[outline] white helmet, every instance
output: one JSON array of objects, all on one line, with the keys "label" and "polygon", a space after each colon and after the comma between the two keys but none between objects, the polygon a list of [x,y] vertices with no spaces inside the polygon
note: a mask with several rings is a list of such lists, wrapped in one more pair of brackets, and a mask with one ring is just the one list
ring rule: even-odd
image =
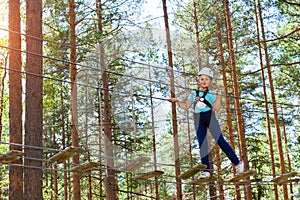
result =
[{"label": "white helmet", "polygon": [[213,71],[209,68],[202,68],[198,74],[199,76],[202,75],[206,75],[210,77],[211,78],[213,78]]}]

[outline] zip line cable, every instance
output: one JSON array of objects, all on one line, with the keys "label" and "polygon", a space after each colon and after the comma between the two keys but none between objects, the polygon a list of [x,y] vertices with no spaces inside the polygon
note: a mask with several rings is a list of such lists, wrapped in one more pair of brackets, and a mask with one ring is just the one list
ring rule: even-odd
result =
[{"label": "zip line cable", "polygon": [[[43,75],[39,75],[34,73],[21,71],[19,70],[12,70],[7,68],[1,67],[0,68],[11,71],[23,73],[21,74],[27,74],[39,77],[48,79],[50,80],[62,82],[70,84],[75,84],[79,86],[96,89],[105,90],[109,91],[114,92],[120,95],[124,95],[126,98],[129,94],[129,91],[128,93],[123,91],[117,91],[113,89],[108,89],[97,86],[89,85],[77,82],[72,82],[72,81],[55,78]],[[164,98],[151,96],[150,98],[150,95],[138,94],[136,93],[132,95],[135,96],[142,97],[146,99],[151,98],[158,100],[167,101],[170,99],[168,98]],[[283,105],[291,107],[300,107],[300,105],[291,104],[279,103],[275,103],[278,105]],[[246,109],[241,109],[245,112],[249,112],[266,113],[266,111],[263,110],[257,111],[250,110],[250,111]],[[262,100],[258,100],[246,98],[241,98],[240,96],[240,99],[249,100],[249,101],[258,102],[265,102]],[[238,110],[235,108],[230,108],[230,110]],[[232,96],[228,96],[233,98],[237,98],[239,97]],[[163,84],[169,85],[171,84],[164,83]],[[270,114],[272,114],[272,112],[268,112]],[[210,92],[214,94],[216,93],[212,92]],[[274,103],[272,102],[267,102],[270,103]],[[158,82],[156,83],[160,83],[160,84],[162,83]],[[177,87],[176,84],[175,87]],[[299,115],[294,115],[297,116]]]},{"label": "zip line cable", "polygon": [[[27,74],[39,77],[66,83],[72,84],[76,84],[80,86],[86,87],[103,90],[113,91],[115,90],[103,88],[98,86],[89,85],[77,82],[74,82],[62,79],[55,78],[43,75],[35,74],[36,73],[27,72],[20,70],[12,70],[8,68],[4,67],[0,67],[2,69],[21,73],[26,75]],[[106,70],[101,70],[101,71],[114,74],[115,75],[126,76],[126,77],[144,81],[154,83],[160,84],[168,86],[172,85],[167,83],[162,83],[158,81],[149,80],[144,78],[137,78],[136,76],[130,75],[123,75],[120,73],[113,72]],[[265,101],[261,100],[246,98],[239,96],[239,97],[231,95],[228,95],[229,98],[238,98],[255,102],[260,102],[265,103]],[[300,105],[293,104],[289,104],[276,102],[272,102],[268,101],[267,103],[272,104],[282,105],[294,107],[300,107]],[[176,85],[173,85],[174,87],[192,91],[193,89],[188,87],[184,87]],[[170,99],[168,98],[152,97],[152,98],[160,100],[168,101]],[[148,95],[138,94],[134,94],[134,96],[138,96],[147,98],[151,97]],[[120,92],[120,91],[116,93],[123,93],[123,94],[128,96],[129,94],[130,93]],[[214,92],[209,92],[212,94],[217,94]],[[72,63],[70,62],[66,62],[70,64]],[[223,93],[222,96],[226,96]],[[30,53],[34,55],[36,54],[32,53]],[[1,44],[0,47],[2,47]]]},{"label": "zip line cable", "polygon": [[[163,67],[154,65],[148,64],[141,62],[134,61],[129,59],[121,58],[114,56],[105,55],[105,56],[125,61],[150,67],[154,68],[161,69],[173,70],[173,72],[177,72],[184,75],[189,75],[196,76],[196,74],[194,73],[187,72],[183,72],[179,70],[177,70],[169,66],[167,66]],[[51,57],[38,54],[34,54],[34,55],[44,57],[42,58],[47,58],[51,60],[59,61],[65,63],[72,64],[86,68],[104,72],[105,71],[97,68],[94,68],[80,64],[76,63],[72,63],[68,61],[63,60]],[[2,30],[15,33],[28,37],[35,39],[53,43],[56,44],[60,44],[61,46],[61,43],[56,42],[48,40],[47,40],[26,34],[8,30],[0,27],[0,30]],[[6,46],[0,45],[1,48],[4,48],[22,52],[23,53],[27,53],[27,51],[22,51],[24,50],[10,48]],[[70,48],[74,48],[78,49],[78,47],[72,47],[71,45],[67,44],[62,44]],[[279,90],[286,90],[290,91],[290,89],[288,87],[287,89],[283,88],[276,88]],[[125,74],[120,73],[116,73],[117,76],[118,75],[122,76]],[[106,72],[111,73],[115,73],[107,70]],[[215,80],[221,80],[223,79],[219,79],[215,78]],[[248,84],[250,83],[244,82],[240,82],[243,83]],[[96,52],[97,54],[101,54],[102,53]],[[233,81],[231,80],[227,80],[231,82]],[[259,85],[257,86],[261,86],[263,85]]]}]

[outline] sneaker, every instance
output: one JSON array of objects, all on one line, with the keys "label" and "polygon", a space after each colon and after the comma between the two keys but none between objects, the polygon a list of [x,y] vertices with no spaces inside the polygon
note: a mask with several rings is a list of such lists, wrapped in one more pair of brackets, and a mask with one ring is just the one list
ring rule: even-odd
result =
[{"label": "sneaker", "polygon": [[240,174],[244,172],[244,164],[242,161],[237,165],[236,166],[236,174]]},{"label": "sneaker", "polygon": [[210,173],[206,171],[202,172],[202,173],[200,177],[200,179],[210,178],[208,177],[210,177]]}]

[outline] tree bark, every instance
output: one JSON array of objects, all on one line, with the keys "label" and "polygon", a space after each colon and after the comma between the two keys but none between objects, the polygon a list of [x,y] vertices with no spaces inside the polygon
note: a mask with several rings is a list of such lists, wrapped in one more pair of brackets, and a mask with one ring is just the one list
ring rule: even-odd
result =
[{"label": "tree bark", "polygon": [[[71,130],[72,142],[72,146],[77,147],[79,147],[78,128],[78,116],[77,83],[77,77],[76,54],[76,23],[75,4],[74,0],[69,0],[69,19],[70,31],[69,35],[70,43],[70,70],[71,92]],[[80,187],[80,174],[76,173],[73,173],[73,198],[77,200],[81,200]],[[75,166],[79,164],[79,156],[80,155],[76,154],[73,157],[73,165]]]},{"label": "tree bark", "polygon": [[[21,72],[22,68],[21,53],[21,46],[20,23],[20,0],[10,0],[9,3],[9,30],[11,30],[9,33],[9,39],[8,43],[9,49],[9,107],[10,143],[22,144],[22,76]],[[13,200],[16,199],[23,199],[23,168],[16,166],[10,166],[9,171],[9,181],[10,185],[9,194],[9,198]],[[22,146],[10,145],[10,150],[15,150],[22,151]],[[12,163],[15,164],[22,165],[23,161],[20,159]]]},{"label": "tree bark", "polygon": [[196,34],[196,38],[197,52],[197,57],[198,71],[200,71],[202,65],[201,52],[201,46],[199,36],[199,28],[198,24],[197,9],[197,4],[196,0],[193,0],[193,12],[194,16],[193,14],[195,29],[196,33],[194,34]]},{"label": "tree bark", "polygon": [[[281,114],[282,119],[282,123],[281,124],[283,128],[283,130],[284,140],[286,153],[288,169],[290,171],[292,170],[292,166],[290,157],[289,152],[288,143],[287,134],[285,126],[284,115],[283,107],[281,105],[281,110],[282,116]],[[291,196],[291,200],[293,200],[294,193],[293,190],[293,184],[291,181],[290,186],[290,193],[292,197]]]},{"label": "tree bark", "polygon": [[[230,15],[229,3],[228,0],[225,0],[226,22],[228,39],[229,51],[229,57],[232,70],[232,73],[234,93],[235,99],[234,98],[235,107],[238,108],[234,111],[236,111],[237,129],[239,138],[240,156],[241,160],[243,161],[245,165],[245,169],[249,169],[249,165],[247,157],[247,152],[245,140],[245,134],[244,130],[243,119],[241,110],[242,106],[240,100],[240,95],[238,83],[238,79],[237,77],[238,75],[236,67],[234,50],[233,43],[232,31]],[[246,200],[248,200],[252,199],[252,194],[250,185],[246,185],[245,188],[245,194]],[[239,191],[236,192],[239,193]]]},{"label": "tree bark", "polygon": [[[152,134],[152,140],[153,150],[153,154],[154,170],[157,170],[157,166],[156,149],[156,139],[154,127],[155,127],[155,120],[153,108],[154,108],[153,100],[152,95],[152,85],[150,81],[149,89],[151,112],[151,120],[152,130],[151,128]],[[155,199],[158,200],[159,200],[159,183],[157,177],[155,177]],[[151,70],[149,67],[149,75],[151,81]]]},{"label": "tree bark", "polygon": [[[105,135],[104,142],[104,147],[106,155],[106,179],[105,183],[106,191],[106,198],[113,200],[117,199],[117,187],[115,177],[114,165],[114,161],[113,157],[114,157],[112,138],[112,133],[111,114],[111,110],[109,94],[109,79],[108,74],[106,71],[105,54],[104,43],[100,40],[99,44],[100,64],[102,75],[101,74],[103,93],[103,100],[104,98],[103,107],[103,119],[104,137]],[[98,30],[99,34],[103,34],[102,17],[102,4],[101,0],[97,0],[97,8],[98,26]]]},{"label": "tree bark", "polygon": [[24,165],[25,163],[24,174],[24,199],[29,200],[39,200],[43,198],[42,195],[42,152],[43,114],[42,99],[43,83],[42,74],[43,76],[42,43],[42,0],[28,0],[26,6],[26,78],[25,121],[25,158]]},{"label": "tree bark", "polygon": [[[64,194],[64,200],[67,200],[68,198],[68,193],[69,195],[68,188],[68,179],[67,166],[65,161],[63,164],[64,173],[63,171],[63,176],[64,190],[63,188]],[[61,116],[62,122],[62,149],[65,149],[66,147],[66,139],[65,122],[65,114],[63,111]],[[65,110],[63,108],[65,107],[64,100],[63,90],[64,88],[63,82],[60,83],[61,88],[60,93],[60,98],[61,104],[60,106],[61,110]]]},{"label": "tree bark", "polygon": [[[180,174],[180,161],[179,154],[178,133],[177,117],[176,108],[176,104],[172,102],[172,117],[173,137],[174,148],[175,162],[175,168],[176,180],[177,200],[182,199],[182,192],[181,179],[177,178]],[[168,64],[172,69],[173,67],[172,52],[170,34],[169,26],[167,9],[166,0],[162,0],[164,16],[165,27],[166,31],[167,44],[168,54]],[[173,70],[171,70],[170,77],[170,89],[171,97],[174,98],[175,96],[174,77]]]},{"label": "tree bark", "polygon": [[[261,28],[262,38],[263,39],[262,43],[265,56],[265,60],[268,73],[269,82],[270,86],[270,90],[272,102],[272,107],[274,112],[275,130],[276,128],[277,142],[278,148],[280,161],[280,165],[281,173],[285,175],[286,170],[285,167],[285,163],[283,151],[281,135],[280,130],[280,123],[278,118],[278,114],[276,100],[272,75],[269,58],[268,49],[265,36],[264,25],[262,15],[261,5],[260,0],[258,0],[258,11]],[[283,183],[283,190],[284,200],[288,200],[288,196],[287,185]]]},{"label": "tree bark", "polygon": [[[268,96],[267,98],[266,84],[264,68],[263,61],[263,56],[261,44],[259,26],[259,21],[258,16],[256,2],[255,4],[255,10],[256,22],[257,34],[257,38],[259,54],[261,69],[261,74],[263,85],[263,91],[265,104],[266,118],[268,134],[269,144],[270,148],[271,164],[272,168],[272,172],[274,179],[276,176],[276,171],[274,154],[273,145],[273,139],[271,127],[271,122],[269,113]],[[274,184],[274,192],[275,200],[278,200],[278,188],[276,184]]]}]

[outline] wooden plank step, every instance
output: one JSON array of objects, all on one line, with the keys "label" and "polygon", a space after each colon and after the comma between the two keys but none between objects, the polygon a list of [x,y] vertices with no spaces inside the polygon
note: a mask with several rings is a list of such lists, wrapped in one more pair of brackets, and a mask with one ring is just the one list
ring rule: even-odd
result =
[{"label": "wooden plank step", "polygon": [[68,147],[65,149],[52,156],[49,160],[50,160],[54,162],[60,163],[64,162],[73,156],[74,153],[78,153],[82,151],[79,147],[74,147],[70,146],[72,147]]},{"label": "wooden plank step", "polygon": [[135,178],[139,180],[146,180],[150,178],[162,175],[164,173],[163,171],[155,170],[156,171],[146,172],[148,173],[143,173],[139,175],[138,174]]},{"label": "wooden plank step", "polygon": [[241,185],[249,185],[253,182],[250,180],[240,180],[242,181],[238,181],[234,184]]},{"label": "wooden plank step", "polygon": [[141,167],[143,166],[141,165],[143,165],[151,159],[148,157],[140,156],[142,157],[139,157],[135,160],[132,161],[127,165],[120,168],[120,171],[131,171],[131,172]]},{"label": "wooden plank step", "polygon": [[240,181],[240,180],[248,177],[252,175],[255,171],[251,170],[247,171],[246,171],[242,173],[236,175],[231,178],[230,178],[225,181],[230,182],[235,182]]},{"label": "wooden plank step", "polygon": [[8,164],[18,159],[18,157],[22,156],[25,154],[22,151],[12,150],[11,151],[5,154],[0,155],[0,163],[4,164]]},{"label": "wooden plank step", "polygon": [[98,163],[94,162],[88,162],[90,163],[86,163],[84,164],[78,165],[70,169],[71,171],[76,172],[84,173],[85,172],[89,172],[95,170],[95,168],[101,166]]},{"label": "wooden plank step", "polygon": [[202,178],[191,181],[190,184],[195,185],[200,184],[204,184],[208,182],[215,181],[217,180],[217,178],[212,176],[207,178]]},{"label": "wooden plank step", "polygon": [[277,177],[272,179],[271,181],[273,182],[277,182],[288,181],[286,180],[297,175],[299,173],[295,172],[288,172],[290,173],[283,174]]},{"label": "wooden plank step", "polygon": [[206,169],[207,166],[202,164],[198,164],[193,167],[189,169],[183,173],[178,176],[178,178],[182,179],[186,179],[191,177],[195,175],[197,173],[205,169]]}]

